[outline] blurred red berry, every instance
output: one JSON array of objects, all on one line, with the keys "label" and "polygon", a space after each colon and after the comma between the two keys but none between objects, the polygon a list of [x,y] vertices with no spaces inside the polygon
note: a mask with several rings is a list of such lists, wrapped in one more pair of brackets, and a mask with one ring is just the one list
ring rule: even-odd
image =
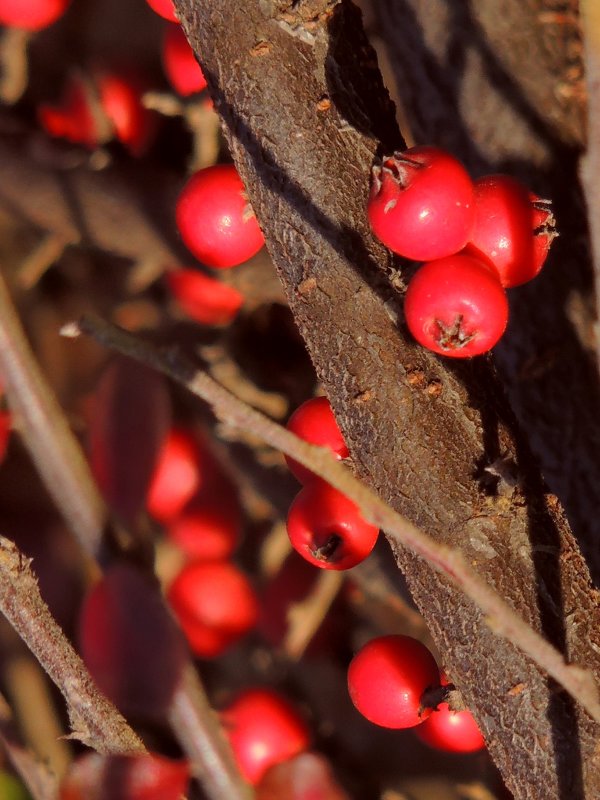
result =
[{"label": "blurred red berry", "polygon": [[191,562],[182,569],[169,588],[168,599],[195,655],[202,658],[215,658],[256,626],[259,610],[257,597],[247,577],[231,562],[224,561]]},{"label": "blurred red berry", "polygon": [[426,261],[450,256],[463,248],[469,239],[474,219],[474,186],[464,167],[447,152],[431,146],[418,146],[382,159],[373,169],[370,198],[368,204],[368,216],[374,234],[392,251],[410,259]]},{"label": "blurred red berry", "polygon": [[113,126],[115,136],[127,149],[135,157],[143,156],[147,151],[155,134],[156,126],[156,118],[153,112],[143,106],[141,98],[142,90],[136,79],[112,72],[98,71],[96,78],[102,108]]},{"label": "blurred red berry", "polygon": [[426,689],[440,685],[439,669],[433,656],[426,646],[416,639],[401,635],[391,635],[372,639],[355,655],[348,669],[348,687],[351,699],[358,711],[370,721],[380,726],[395,729],[408,728],[418,725],[431,714],[431,709],[421,709],[421,698]]},{"label": "blurred red berry", "polygon": [[166,281],[171,292],[182,309],[189,317],[204,325],[222,325],[229,324],[236,316],[244,302],[244,297],[238,290],[216,279],[207,276],[194,269],[179,269],[166,273]]},{"label": "blurred red berry", "polygon": [[242,775],[253,785],[257,784],[269,768],[291,758],[309,747],[311,738],[306,723],[288,700],[273,690],[256,688],[244,691],[226,708],[221,712],[221,718]]},{"label": "blurred red berry", "polygon": [[0,25],[20,28],[31,31],[36,31],[44,28],[52,24],[63,15],[70,4],[70,0],[0,0]]},{"label": "blurred red berry", "polygon": [[165,31],[162,46],[162,61],[165,73],[174,90],[182,96],[188,96],[201,91],[206,88],[207,82],[184,33],[180,25],[169,25]]},{"label": "blurred red berry", "polygon": [[234,166],[230,164],[220,164],[200,170],[189,179],[179,196],[176,207],[176,223],[183,240],[194,256],[207,266],[218,268],[228,268],[239,265],[254,256],[264,244],[264,238],[247,198],[243,184]]},{"label": "blurred red berry", "polygon": [[406,293],[404,310],[406,323],[412,335],[421,345],[438,354],[456,358],[467,358],[487,352],[498,342],[505,330],[508,320],[508,303],[505,292],[494,269],[482,261],[463,254],[459,254],[427,263],[419,269],[410,282]]},{"label": "blurred red berry", "polygon": [[83,79],[80,75],[73,73],[67,79],[62,95],[57,104],[44,103],[39,106],[37,114],[40,124],[48,134],[93,149],[100,144],[101,134],[100,129],[101,123],[93,112],[93,99],[89,96],[93,90],[91,84]]},{"label": "blurred red berry", "polygon": [[541,200],[517,180],[507,175],[488,175],[475,181],[475,219],[466,252],[487,259],[498,272],[502,285],[507,288],[517,286],[531,280],[540,272],[556,233],[554,220],[549,202]]},{"label": "blurred red berry", "polygon": [[146,0],[148,4],[157,14],[172,22],[178,22],[178,20],[172,0]]},{"label": "blurred red berry", "polygon": [[288,513],[287,530],[292,545],[297,552],[313,565],[327,569],[343,570],[351,568],[365,559],[373,549],[378,536],[378,528],[365,521],[354,502],[322,480],[305,485],[293,501]]},{"label": "blurred red berry", "polygon": [[203,480],[203,460],[201,448],[191,432],[178,428],[172,428],[164,439],[148,490],[146,502],[149,513],[157,520],[164,523],[174,519],[198,490]]},{"label": "blurred red berry", "polygon": [[[329,400],[325,397],[317,397],[308,400],[298,407],[289,419],[286,428],[309,443],[329,448],[337,460],[342,460],[348,457],[349,452],[332,410]],[[285,459],[289,468],[303,484],[318,478],[311,471],[286,455]]]},{"label": "blurred red berry", "polygon": [[166,528],[166,536],[186,553],[190,559],[208,561],[226,559],[234,552],[241,536],[242,516],[237,496],[233,488],[228,492],[215,490],[211,486],[209,491],[202,491],[191,500],[176,517],[169,522]]},{"label": "blurred red berry", "polygon": [[60,787],[60,800],[179,800],[187,789],[190,777],[189,765],[182,761],[174,761],[155,754],[129,756],[123,755],[101,755],[97,753],[90,753],[78,758],[71,766]]},{"label": "blurred red berry", "polygon": [[12,420],[10,412],[6,411],[0,411],[0,463],[3,461],[8,447],[11,431]]}]

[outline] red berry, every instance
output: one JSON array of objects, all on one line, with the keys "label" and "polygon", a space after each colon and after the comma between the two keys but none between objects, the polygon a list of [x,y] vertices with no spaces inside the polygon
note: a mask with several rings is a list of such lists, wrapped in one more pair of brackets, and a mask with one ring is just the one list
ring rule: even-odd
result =
[{"label": "red berry", "polygon": [[478,751],[485,747],[485,741],[471,713],[467,710],[459,712],[451,711],[447,703],[442,703],[431,715],[415,732],[419,739],[434,748],[448,752],[459,753],[469,753]]},{"label": "red berry", "polygon": [[159,15],[172,22],[178,22],[178,20],[172,0],[147,0],[148,5]]},{"label": "red berry", "polygon": [[321,568],[340,570],[349,569],[362,561],[369,555],[377,540],[378,528],[364,520],[355,504],[344,495],[322,480],[310,483],[303,487],[294,500],[289,510],[287,521],[287,530],[292,546],[309,562]]},{"label": "red berry", "polygon": [[466,252],[475,256],[489,260],[499,274],[501,283],[505,287],[513,287],[529,281],[539,273],[547,256],[551,244],[556,234],[554,218],[548,201],[543,201],[515,179],[506,175],[489,175],[475,181],[475,219]]},{"label": "red berry", "polygon": [[210,267],[228,268],[241,264],[257,253],[264,244],[264,238],[247,199],[243,184],[234,166],[222,164],[203,169],[193,175],[182,190],[176,205],[176,222],[184,243],[199,260]]},{"label": "red berry", "polygon": [[8,446],[11,431],[12,419],[10,412],[6,411],[0,411],[0,464],[4,459]]},{"label": "red berry", "polygon": [[97,753],[89,753],[78,758],[71,766],[60,788],[60,800],[180,800],[182,794],[186,792],[190,776],[189,767],[186,762],[176,762],[155,754],[129,756],[125,755],[101,755]]},{"label": "red berry", "polygon": [[151,515],[160,522],[167,522],[175,518],[197,491],[203,479],[202,454],[199,445],[190,433],[182,429],[174,428],[166,436],[161,449],[147,493],[147,508]]},{"label": "red berry", "polygon": [[0,0],[0,24],[12,27],[16,27],[31,31],[37,31],[50,25],[63,15],[71,0]]},{"label": "red berry", "polygon": [[184,33],[180,25],[169,25],[165,31],[162,46],[162,60],[165,73],[174,90],[184,97],[201,91],[207,86],[207,82]]},{"label": "red berry", "polygon": [[496,344],[505,330],[508,319],[508,304],[505,293],[494,270],[489,265],[467,255],[459,254],[427,263],[421,267],[412,279],[406,292],[404,312],[407,325],[411,333],[420,344],[436,353],[457,358],[466,358],[486,352]]},{"label": "red berry", "polygon": [[167,537],[183,550],[187,556],[196,560],[218,560],[228,558],[236,548],[241,534],[241,511],[234,490],[227,492],[202,492],[191,500],[184,508],[179,515],[170,522],[166,530]]},{"label": "red berry", "polygon": [[246,576],[232,563],[225,561],[193,562],[186,565],[172,583],[168,593],[168,599],[188,640],[191,649],[196,656],[203,658],[216,658],[255,626],[258,618],[258,603],[255,593]]},{"label": "red berry", "polygon": [[221,325],[230,323],[236,316],[244,301],[243,295],[235,288],[213,278],[207,276],[193,269],[180,269],[167,273],[166,280],[170,290],[185,313],[194,320],[205,325]]},{"label": "red berry", "polygon": [[71,74],[68,78],[61,97],[56,105],[45,103],[38,108],[38,119],[45,131],[52,136],[62,138],[73,143],[80,144],[92,149],[99,145],[101,136],[100,129],[101,121],[97,119],[92,110],[93,99],[89,96],[93,90],[92,86],[77,74]]},{"label": "red berry", "polygon": [[445,151],[430,146],[420,146],[386,157],[373,168],[371,190],[368,206],[368,216],[374,234],[391,250],[405,257],[420,261],[431,260],[455,254],[465,246],[470,236],[474,215],[473,197],[474,193],[472,181],[462,164]]},{"label": "red berry", "polygon": [[129,151],[134,156],[139,157],[145,154],[154,136],[156,119],[153,113],[144,107],[141,100],[141,89],[133,79],[115,73],[99,72],[96,77],[100,100],[103,110],[113,126],[115,136]]},{"label": "red berry", "polygon": [[222,722],[242,774],[251,784],[256,785],[269,768],[287,760],[310,747],[310,733],[305,722],[291,704],[282,696],[270,689],[250,689],[239,695],[221,714]]},{"label": "red berry", "polygon": [[[286,428],[309,443],[329,448],[338,461],[349,457],[349,452],[333,413],[330,403],[326,397],[317,397],[308,400],[298,407],[289,419]],[[285,459],[289,468],[298,479],[303,483],[315,480],[316,476],[309,470],[286,455]]]},{"label": "red berry", "polygon": [[417,640],[404,635],[390,635],[372,639],[356,654],[348,669],[348,687],[351,699],[358,711],[370,721],[383,727],[396,729],[409,728],[418,725],[431,713],[431,709],[421,709],[421,698],[426,689],[439,685],[440,681],[439,669],[433,656],[426,646]]}]

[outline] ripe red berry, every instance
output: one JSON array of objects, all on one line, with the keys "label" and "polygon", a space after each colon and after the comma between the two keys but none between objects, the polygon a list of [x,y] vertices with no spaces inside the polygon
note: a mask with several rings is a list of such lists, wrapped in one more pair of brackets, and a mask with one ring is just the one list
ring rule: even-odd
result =
[{"label": "ripe red berry", "polygon": [[415,727],[431,714],[431,709],[421,708],[421,698],[426,689],[440,685],[439,669],[433,656],[426,646],[414,638],[401,635],[390,635],[372,639],[356,654],[348,669],[348,687],[351,699],[358,711],[370,721],[383,727],[397,729]]},{"label": "ripe red berry", "polygon": [[240,506],[234,491],[215,491],[211,488],[209,492],[200,491],[183,509],[180,514],[169,523],[166,529],[166,536],[185,552],[187,556],[195,560],[203,560],[208,561],[226,559],[233,553],[240,539],[242,523]]},{"label": "ripe red berry", "polygon": [[441,703],[437,710],[433,711],[431,715],[415,732],[419,739],[432,747],[443,751],[457,753],[471,753],[485,748],[485,741],[471,713],[467,710],[458,712],[451,711],[447,703]]},{"label": "ripe red berry", "polygon": [[0,24],[32,31],[40,30],[50,25],[63,15],[71,0],[0,0]]},{"label": "ripe red berry", "polygon": [[420,261],[431,260],[451,255],[462,249],[468,241],[474,218],[474,194],[473,183],[463,166],[449,154],[435,147],[420,146],[386,157],[373,168],[370,198],[368,204],[368,216],[374,234],[394,252],[408,258]]},{"label": "ripe red berry", "polygon": [[161,449],[148,490],[146,502],[149,513],[160,522],[168,522],[175,518],[197,491],[203,479],[202,453],[198,444],[190,432],[174,427],[166,436]]},{"label": "ripe red berry", "polygon": [[0,464],[4,459],[8,446],[11,431],[12,419],[10,412],[6,411],[0,411]]},{"label": "ripe red berry", "polygon": [[172,0],[147,0],[148,5],[159,15],[172,22],[178,22],[178,20]]},{"label": "ripe red berry", "polygon": [[257,624],[259,606],[256,595],[246,576],[232,563],[225,561],[189,562],[181,571],[170,586],[168,598],[186,636],[191,649],[196,656],[203,658],[216,658]]},{"label": "ripe red berry", "polygon": [[344,495],[323,481],[314,481],[303,487],[294,500],[289,510],[287,521],[287,531],[292,545],[298,553],[311,563],[321,568],[339,570],[349,569],[362,561],[370,554],[377,540],[378,528],[364,520],[355,504]]},{"label": "ripe red berry", "polygon": [[555,222],[548,201],[543,201],[515,179],[506,175],[489,175],[475,181],[475,219],[466,252],[490,261],[499,274],[501,283],[505,287],[513,287],[529,281],[539,273],[547,256],[551,244],[556,235]]},{"label": "ripe red berry", "polygon": [[242,775],[252,784],[256,786],[269,768],[291,758],[309,747],[311,737],[306,723],[290,703],[278,693],[269,689],[249,689],[240,694],[230,705],[221,712],[221,719]]},{"label": "ripe red berry", "polygon": [[[330,405],[327,397],[317,397],[308,400],[298,407],[289,419],[286,428],[309,443],[329,448],[338,461],[348,457],[349,452]],[[289,468],[302,484],[315,480],[316,476],[309,470],[286,455],[285,459]]]},{"label": "ripe red berry", "polygon": [[194,269],[179,269],[167,273],[166,280],[170,290],[185,313],[194,320],[205,325],[222,325],[230,323],[235,317],[243,304],[245,298],[237,289],[213,278],[207,276]]},{"label": "ripe red berry", "polygon": [[427,263],[421,267],[412,279],[406,292],[404,312],[407,325],[411,333],[420,344],[436,353],[457,358],[466,358],[486,352],[496,344],[505,330],[508,319],[508,304],[505,293],[494,270],[488,264],[466,255],[460,254]]},{"label": "ripe red berry", "polygon": [[234,166],[230,164],[220,164],[200,170],[191,177],[183,189],[178,199],[176,209],[176,222],[184,243],[199,260],[210,267],[229,268],[241,264],[257,253],[264,244],[264,238],[246,196],[243,184]]},{"label": "ripe red berry", "polygon": [[165,31],[162,46],[162,61],[165,73],[174,90],[184,97],[201,91],[207,86],[207,82],[181,27],[177,25],[169,25]]},{"label": "ripe red berry", "polygon": [[60,800],[179,800],[186,791],[189,782],[190,774],[188,763],[182,761],[176,762],[156,754],[132,755],[101,755],[97,753],[89,753],[78,758],[71,766],[60,787]]}]

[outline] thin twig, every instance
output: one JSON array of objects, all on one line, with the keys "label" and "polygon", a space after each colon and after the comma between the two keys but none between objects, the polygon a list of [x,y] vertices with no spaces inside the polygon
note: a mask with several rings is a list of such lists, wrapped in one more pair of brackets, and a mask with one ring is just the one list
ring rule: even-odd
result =
[{"label": "thin twig", "polygon": [[34,800],[56,800],[58,791],[56,776],[42,763],[35,758],[22,744],[9,706],[4,697],[0,694],[0,739],[13,766]]},{"label": "thin twig", "polygon": [[16,419],[16,423],[34,462],[49,492],[86,553],[95,556],[98,551],[106,518],[105,508],[82,452],[50,387],[40,371],[20,323],[4,279],[0,275],[0,371],[6,386],[10,407]]},{"label": "thin twig", "polygon": [[100,693],[81,660],[50,613],[40,594],[37,582],[30,568],[30,559],[26,558],[11,541],[0,536],[0,610],[27,644],[39,662],[62,693],[67,703],[73,736],[103,754],[145,753],[144,745],[114,706]]},{"label": "thin twig", "polygon": [[[580,175],[587,205],[590,235],[595,278],[596,306],[600,309],[600,185],[598,179],[600,172],[600,5],[597,0],[580,0],[580,11],[584,40],[585,71],[587,90],[587,149],[580,163]],[[596,323],[596,355],[600,368],[600,328]]]},{"label": "thin twig", "polygon": [[301,659],[339,593],[343,584],[344,577],[341,572],[325,570],[320,570],[314,587],[304,600],[292,606],[288,613],[288,627],[283,644],[283,650],[289,659],[296,661]]},{"label": "thin twig", "polygon": [[181,686],[175,693],[169,712],[169,720],[174,730],[178,731],[181,743],[192,762],[194,773],[201,781],[205,790],[210,797],[231,800],[249,800],[254,796],[250,786],[241,779],[238,771],[233,762],[230,750],[219,728],[217,718],[210,706],[196,671],[189,664],[183,674]]},{"label": "thin twig", "polygon": [[576,665],[567,665],[562,654],[531,627],[488,585],[468,566],[461,552],[436,542],[391,508],[332,457],[328,450],[307,443],[241,401],[172,349],[165,353],[136,337],[100,319],[87,316],[65,327],[62,334],[72,336],[84,333],[91,335],[99,342],[159,370],[212,405],[218,417],[229,424],[252,433],[307,467],[353,500],[367,520],[383,529],[391,539],[421,557],[453,583],[482,611],[491,630],[520,649],[570,693],[595,721],[600,722],[600,700],[597,687],[590,672]]}]

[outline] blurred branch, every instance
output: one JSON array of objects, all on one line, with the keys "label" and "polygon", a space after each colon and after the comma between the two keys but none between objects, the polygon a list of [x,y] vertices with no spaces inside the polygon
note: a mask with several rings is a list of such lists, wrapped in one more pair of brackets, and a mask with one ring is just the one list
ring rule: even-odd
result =
[{"label": "blurred branch", "polygon": [[[600,172],[600,4],[595,0],[580,0],[580,10],[584,39],[585,72],[587,88],[587,149],[580,163],[580,174],[587,205],[589,230],[590,235],[595,279],[596,301],[596,313],[598,318],[600,306],[600,183],[598,179]],[[600,370],[600,326],[596,320],[595,331],[597,361]]]},{"label": "blurred branch", "polygon": [[42,763],[38,760],[23,746],[9,706],[4,698],[0,694],[0,739],[13,766],[34,800],[57,800],[57,783],[56,776]]},{"label": "blurred branch", "polygon": [[77,654],[50,613],[39,592],[37,581],[30,568],[31,560],[25,557],[12,542],[0,536],[0,609],[24,641],[61,692],[66,700],[73,736],[101,753],[110,754],[145,752],[144,745],[112,704],[100,693]]},{"label": "blurred branch", "polygon": [[100,319],[85,317],[79,322],[64,327],[63,334],[72,337],[86,332],[102,344],[159,370],[211,405],[219,418],[229,424],[250,432],[305,466],[352,499],[368,521],[385,530],[389,537],[422,558],[454,584],[482,610],[489,626],[496,635],[507,639],[526,654],[570,693],[577,700],[593,719],[600,723],[600,700],[597,687],[590,672],[578,666],[567,664],[562,654],[532,628],[489,586],[470,568],[460,551],[436,542],[395,511],[333,458],[326,449],[309,444],[239,400],[204,372],[196,370],[192,363],[179,356],[174,348],[164,354],[142,340]]},{"label": "blurred branch", "polygon": [[4,280],[0,274],[0,372],[6,385],[11,410],[15,416],[17,427],[48,490],[81,545],[82,550],[94,558],[98,553],[106,520],[106,512],[80,448],[52,391],[39,368],[27,340]]}]

